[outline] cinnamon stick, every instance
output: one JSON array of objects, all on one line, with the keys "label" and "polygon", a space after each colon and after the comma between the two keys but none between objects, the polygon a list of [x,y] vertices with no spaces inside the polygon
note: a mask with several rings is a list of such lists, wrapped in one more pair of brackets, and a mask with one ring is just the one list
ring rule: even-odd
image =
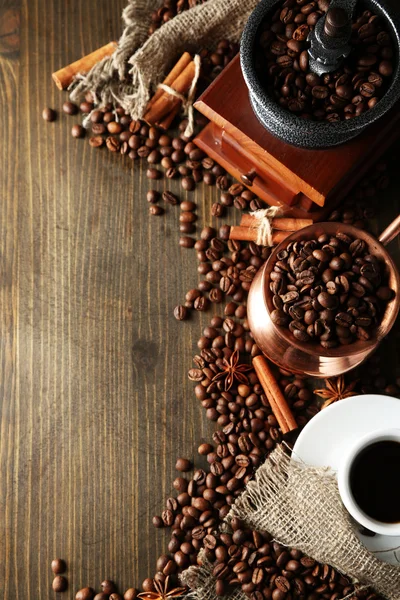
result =
[{"label": "cinnamon stick", "polygon": [[259,355],[254,357],[252,362],[258,378],[271,406],[271,408],[279,424],[283,434],[298,428],[298,426],[292,413],[266,360],[263,355]]},{"label": "cinnamon stick", "polygon": [[[273,229],[281,231],[291,231],[289,232],[297,231],[305,227],[312,225],[313,221],[310,219],[276,217],[271,219],[271,224]],[[243,214],[240,225],[248,227],[252,227],[256,226],[259,221],[257,218],[249,214]]]},{"label": "cinnamon stick", "polygon": [[165,130],[169,129],[174,119],[180,111],[181,107],[178,105],[165,117],[164,117],[162,121],[160,121],[156,122],[156,125],[161,128]]},{"label": "cinnamon stick", "polygon": [[[237,226],[231,226],[229,238],[234,240],[243,241],[250,241],[257,242],[257,231],[249,227]],[[289,236],[291,232],[285,231],[277,231],[272,233],[272,239],[273,245],[277,245]]]},{"label": "cinnamon stick", "polygon": [[[185,52],[178,61],[173,68],[162,82],[164,85],[171,86],[192,60],[191,55],[187,52]],[[165,92],[159,87],[153,96],[148,103],[146,109],[146,114],[150,108]]]},{"label": "cinnamon stick", "polygon": [[[161,96],[154,103],[146,113],[143,118],[148,122],[153,124],[164,119],[176,106],[180,106],[181,102],[180,98],[163,91]],[[191,61],[177,78],[170,86],[174,90],[181,94],[185,94],[190,89],[195,73],[195,65],[194,61]]]},{"label": "cinnamon stick", "polygon": [[96,64],[105,57],[110,56],[114,53],[117,47],[117,42],[113,41],[76,61],[52,74],[52,77],[57,86],[61,90],[65,89],[70,85],[74,78],[79,73],[86,73]]}]

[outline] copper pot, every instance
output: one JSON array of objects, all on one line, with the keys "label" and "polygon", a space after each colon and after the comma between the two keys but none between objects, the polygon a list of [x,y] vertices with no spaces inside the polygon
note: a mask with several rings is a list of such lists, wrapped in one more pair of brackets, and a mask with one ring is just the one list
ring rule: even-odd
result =
[{"label": "copper pot", "polygon": [[[372,235],[353,226],[333,222],[317,223],[293,233],[274,249],[269,259],[256,275],[249,292],[248,303],[248,317],[251,331],[258,346],[267,357],[280,367],[289,371],[306,375],[326,378],[340,375],[354,368],[364,361],[376,348],[380,342],[390,332],[398,314],[400,302],[400,278],[396,266],[384,246],[392,240],[400,231],[400,214],[376,240]],[[273,309],[272,294],[269,288],[270,274],[275,263],[277,253],[285,248],[289,242],[314,239],[322,234],[336,235],[339,231],[366,242],[370,253],[376,255],[385,265],[385,269],[388,276],[388,285],[396,292],[393,298],[387,305],[381,323],[369,341],[358,340],[349,345],[330,349],[323,348],[319,343],[302,343],[296,340],[288,329],[274,324],[269,316]]]}]

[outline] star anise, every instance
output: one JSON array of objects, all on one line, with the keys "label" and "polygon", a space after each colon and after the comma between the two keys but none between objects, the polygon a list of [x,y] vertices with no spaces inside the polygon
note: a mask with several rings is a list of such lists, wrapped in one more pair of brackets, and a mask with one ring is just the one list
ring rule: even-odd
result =
[{"label": "star anise", "polygon": [[225,380],[224,387],[225,391],[227,391],[231,388],[233,384],[235,379],[240,383],[244,384],[248,384],[248,378],[243,374],[253,368],[249,365],[243,364],[238,364],[239,358],[239,351],[235,350],[229,359],[224,358],[222,362],[223,362],[224,366],[222,371],[214,376],[212,380],[214,382],[223,379]]},{"label": "star anise", "polygon": [[357,383],[357,379],[346,386],[345,381],[343,374],[335,379],[326,379],[326,388],[314,390],[314,394],[318,395],[325,400],[321,408],[325,408],[331,404],[335,402],[358,394],[353,391]]},{"label": "star anise", "polygon": [[148,592],[143,592],[138,594],[138,598],[141,598],[147,600],[164,600],[181,597],[186,590],[187,592],[187,588],[183,587],[178,587],[168,591],[169,579],[169,575],[166,579],[163,588],[159,581],[153,579],[154,586],[156,590],[155,592],[150,591]]}]

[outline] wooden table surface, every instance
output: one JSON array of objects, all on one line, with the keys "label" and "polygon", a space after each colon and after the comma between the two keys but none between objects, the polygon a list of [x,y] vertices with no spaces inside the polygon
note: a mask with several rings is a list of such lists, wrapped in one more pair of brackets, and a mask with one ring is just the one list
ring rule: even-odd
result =
[{"label": "wooden table surface", "polygon": [[[199,442],[210,439],[213,428],[206,419],[186,377],[202,326],[210,320],[210,312],[179,324],[172,316],[173,308],[198,281],[195,252],[178,247],[178,207],[170,207],[165,218],[149,218],[145,193],[150,187],[144,175],[145,164],[133,166],[128,159],[91,149],[87,142],[73,140],[69,133],[74,119],[62,115],[56,123],[46,124],[40,116],[45,105],[59,109],[66,96],[57,91],[49,76],[55,70],[119,36],[124,0],[67,0],[0,0],[0,519],[0,597],[6,600],[44,600],[52,597],[50,561],[58,555],[68,560],[69,589],[65,598],[84,585],[98,586],[103,578],[113,578],[123,590],[155,572],[155,560],[166,548],[166,533],[152,529],[151,517],[164,509],[164,501],[171,494],[176,456],[194,457]],[[211,223],[210,208],[217,190],[199,186],[190,196],[199,203],[200,225]],[[395,185],[383,197],[380,225],[386,224],[400,209]],[[400,265],[398,243],[391,246]],[[164,180],[155,186],[164,189]]]}]

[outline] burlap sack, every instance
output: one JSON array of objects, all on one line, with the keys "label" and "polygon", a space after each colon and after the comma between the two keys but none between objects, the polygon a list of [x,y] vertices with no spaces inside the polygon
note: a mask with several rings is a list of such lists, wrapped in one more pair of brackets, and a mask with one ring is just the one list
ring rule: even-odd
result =
[{"label": "burlap sack", "polygon": [[[389,600],[400,600],[400,567],[390,565],[381,561],[367,550],[357,538],[352,521],[341,501],[338,489],[336,475],[326,469],[308,467],[297,462],[293,462],[281,446],[277,448],[257,471],[255,479],[247,485],[246,489],[233,506],[227,518],[228,523],[233,516],[241,517],[251,529],[270,532],[280,543],[297,548],[318,561],[332,566],[361,584],[370,586]],[[189,569],[183,576],[184,581],[189,581],[194,588],[192,597],[196,600],[217,600],[213,587],[214,582],[206,562],[198,573],[199,577],[196,581],[196,571]],[[246,597],[239,590],[229,597],[235,600],[242,600]]]},{"label": "burlap sack", "polygon": [[102,104],[113,102],[120,104],[133,118],[140,118],[151,95],[168,70],[184,51],[196,52],[204,47],[211,48],[215,43],[224,38],[234,41],[239,41],[245,22],[258,0],[210,0],[183,12],[167,22],[146,41],[151,12],[161,3],[153,0],[131,0],[123,13],[125,28],[114,56],[101,60],[86,76],[80,76],[75,87],[71,93],[71,99],[77,101],[88,91],[94,93],[97,101]]}]

